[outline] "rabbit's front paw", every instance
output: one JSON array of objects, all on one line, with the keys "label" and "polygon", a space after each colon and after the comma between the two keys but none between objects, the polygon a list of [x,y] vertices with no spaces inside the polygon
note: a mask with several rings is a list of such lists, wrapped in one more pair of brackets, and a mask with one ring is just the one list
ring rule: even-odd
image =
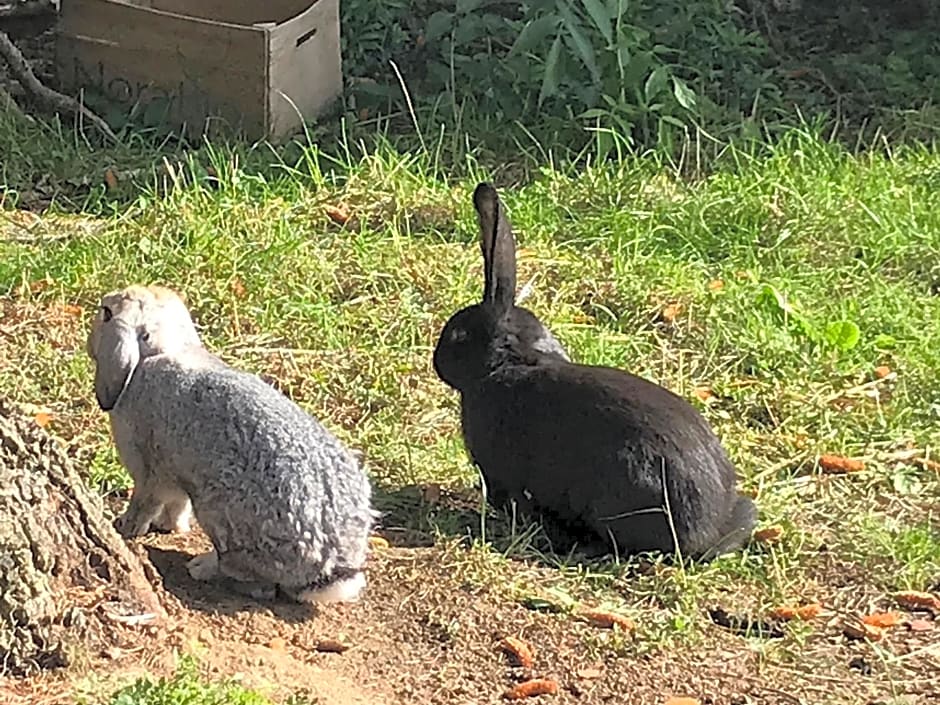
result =
[{"label": "rabbit's front paw", "polygon": [[146,517],[141,517],[139,513],[130,509],[115,520],[114,525],[119,534],[124,538],[127,539],[145,535],[150,530],[150,519]]},{"label": "rabbit's front paw", "polygon": [[219,570],[218,565],[218,553],[214,550],[209,552],[195,556],[187,564],[187,569],[191,577],[195,580],[202,581],[206,581],[214,579],[218,574]]}]

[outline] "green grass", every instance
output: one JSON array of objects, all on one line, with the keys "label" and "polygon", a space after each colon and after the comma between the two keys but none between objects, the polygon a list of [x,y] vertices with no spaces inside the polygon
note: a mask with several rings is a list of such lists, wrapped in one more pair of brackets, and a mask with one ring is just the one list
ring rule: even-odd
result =
[{"label": "green grass", "polygon": [[[180,663],[175,674],[171,677],[155,680],[148,678],[141,678],[115,692],[105,701],[107,705],[273,705],[272,701],[259,693],[241,686],[236,681],[209,682],[200,675],[196,662],[189,658],[183,658]],[[301,701],[294,700],[286,705],[302,705]]]},{"label": "green grass", "polygon": [[[909,447],[936,457],[940,439],[940,150],[920,146],[856,153],[796,129],[778,143],[753,154],[730,148],[696,178],[652,154],[579,169],[544,166],[526,183],[499,181],[519,239],[519,285],[533,284],[526,304],[560,337],[577,361],[621,366],[688,396],[713,423],[739,469],[743,488],[756,494],[763,525],[781,524],[784,538],[777,546],[756,545],[706,566],[579,564],[562,558],[552,578],[516,574],[505,587],[514,598],[551,589],[564,596],[607,604],[639,618],[638,640],[603,639],[598,648],[634,653],[694,640],[707,622],[703,609],[719,602],[744,610],[835,596],[841,575],[875,600],[896,589],[930,589],[940,578],[936,507],[940,476],[910,460]],[[90,391],[90,365],[82,349],[87,321],[101,293],[137,281],[167,283],[184,293],[209,347],[236,366],[275,377],[282,388],[349,443],[365,452],[372,477],[384,493],[423,482],[470,489],[478,478],[461,447],[457,398],[435,377],[429,361],[436,336],[449,314],[480,296],[482,271],[469,193],[487,171],[469,160],[455,177],[441,169],[434,148],[407,156],[382,143],[365,154],[292,147],[290,162],[267,150],[203,149],[195,174],[211,164],[220,177],[217,189],[197,180],[112,199],[100,192],[81,210],[46,219],[54,239],[27,242],[0,237],[0,326],[5,338],[0,358],[0,386],[13,400],[52,409],[52,430],[73,442],[89,479],[107,489],[127,484]],[[486,544],[455,553],[454,571],[482,584],[507,573],[507,558],[537,557],[541,545],[531,532],[508,537],[487,531]],[[480,535],[479,521],[465,515],[432,510],[410,518],[421,529],[446,535]],[[821,474],[816,461],[821,452],[864,458],[865,470],[846,477]],[[15,187],[48,168],[54,180],[69,170],[45,154],[17,167]],[[0,233],[19,234],[10,210],[0,212]],[[352,216],[344,228],[330,220],[327,207],[341,207]],[[875,367],[886,364],[897,376],[876,382]],[[859,335],[841,339],[826,332],[855,326]],[[58,138],[30,132],[43,145],[62,146]],[[126,697],[114,703],[183,702]],[[712,391],[708,404],[693,393],[702,387]],[[257,702],[243,694],[225,702]]]}]

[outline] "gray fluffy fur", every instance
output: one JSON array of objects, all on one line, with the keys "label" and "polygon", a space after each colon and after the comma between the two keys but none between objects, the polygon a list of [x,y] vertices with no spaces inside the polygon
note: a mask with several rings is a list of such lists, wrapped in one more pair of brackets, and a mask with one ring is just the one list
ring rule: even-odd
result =
[{"label": "gray fluffy fur", "polygon": [[[364,582],[362,568],[376,515],[371,506],[371,486],[356,457],[318,421],[256,375],[234,370],[199,345],[185,345],[171,353],[142,354],[110,412],[116,446],[135,483],[131,503],[118,525],[126,536],[143,535],[160,516],[178,517],[191,499],[195,516],[212,541],[216,551],[190,560],[189,572],[198,579],[229,578],[236,588],[260,598],[270,598],[277,587],[297,600],[355,599]],[[140,330],[160,329],[159,316],[151,311],[144,316],[145,326],[117,319],[96,322],[97,326],[119,325],[130,331],[121,337],[129,345],[140,339]],[[346,582],[346,597],[322,597]],[[107,364],[99,351],[97,366]]]}]

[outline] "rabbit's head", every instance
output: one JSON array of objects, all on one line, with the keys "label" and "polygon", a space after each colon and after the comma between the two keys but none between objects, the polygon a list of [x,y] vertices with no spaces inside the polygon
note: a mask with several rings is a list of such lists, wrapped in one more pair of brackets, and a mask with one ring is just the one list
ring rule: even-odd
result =
[{"label": "rabbit's head", "polygon": [[495,188],[487,183],[480,183],[474,191],[473,200],[481,231],[481,246],[484,262],[484,289],[482,302],[460,310],[447,321],[436,345],[433,361],[436,373],[449,386],[461,390],[481,379],[498,366],[509,362],[534,364],[545,358],[568,360],[566,352],[535,315],[526,309],[515,305],[516,269],[515,244],[511,226]]},{"label": "rabbit's head", "polygon": [[166,353],[173,354],[189,346],[201,346],[201,341],[189,312],[180,296],[170,289],[158,286],[131,285],[124,289],[106,294],[102,298],[92,324],[85,349],[95,363],[95,376],[94,383],[97,401],[103,410],[111,410],[116,404],[141,359],[154,355]]}]

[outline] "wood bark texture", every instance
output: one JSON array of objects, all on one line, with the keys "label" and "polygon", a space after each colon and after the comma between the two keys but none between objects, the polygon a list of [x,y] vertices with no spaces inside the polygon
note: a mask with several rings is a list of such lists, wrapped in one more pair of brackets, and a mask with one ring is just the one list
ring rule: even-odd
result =
[{"label": "wood bark texture", "polygon": [[151,582],[153,575],[131,551],[104,516],[101,499],[85,487],[64,450],[30,417],[19,414],[0,398],[0,674],[27,675],[43,669],[65,666],[84,649],[103,649],[133,640],[133,631],[162,623],[166,616]]}]

